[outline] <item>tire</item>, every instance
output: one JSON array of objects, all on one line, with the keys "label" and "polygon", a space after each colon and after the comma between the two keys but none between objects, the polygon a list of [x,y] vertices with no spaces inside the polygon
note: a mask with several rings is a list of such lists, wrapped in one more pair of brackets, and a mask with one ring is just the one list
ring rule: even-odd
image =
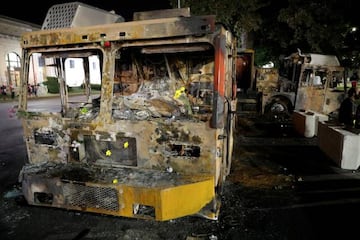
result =
[{"label": "tire", "polygon": [[274,97],[265,107],[264,112],[265,115],[272,119],[282,119],[290,117],[291,113],[292,113],[293,109],[291,102],[286,97],[280,96],[276,96],[278,97]]}]

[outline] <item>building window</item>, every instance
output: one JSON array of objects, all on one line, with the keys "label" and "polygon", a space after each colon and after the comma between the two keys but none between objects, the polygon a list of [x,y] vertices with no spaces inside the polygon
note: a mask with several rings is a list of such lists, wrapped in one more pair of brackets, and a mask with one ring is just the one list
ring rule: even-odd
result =
[{"label": "building window", "polygon": [[6,55],[6,60],[7,72],[6,70],[7,77],[6,81],[1,83],[3,84],[5,83],[17,87],[15,86],[19,86],[20,82],[20,71],[21,67],[20,58],[16,53],[12,52],[11,52]]},{"label": "building window", "polygon": [[20,68],[21,64],[20,63],[20,58],[16,53],[12,52],[6,55],[6,60],[7,66],[9,69]]},{"label": "building window", "polygon": [[69,60],[70,66],[70,68],[73,69],[75,68],[75,61],[71,59]]},{"label": "building window", "polygon": [[45,65],[45,58],[41,57],[38,58],[38,63],[39,67],[44,67]]}]

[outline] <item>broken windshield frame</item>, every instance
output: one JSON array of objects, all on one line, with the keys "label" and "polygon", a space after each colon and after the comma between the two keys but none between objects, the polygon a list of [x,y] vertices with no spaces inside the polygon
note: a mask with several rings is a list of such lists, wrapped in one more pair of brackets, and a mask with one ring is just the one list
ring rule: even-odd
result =
[{"label": "broken windshield frame", "polygon": [[[92,50],[84,49],[86,50],[73,50],[49,52],[34,52],[29,55],[29,64],[26,84],[28,88],[26,111],[36,113],[44,113],[48,112],[55,113],[60,113],[65,117],[78,117],[82,113],[89,112],[90,109],[94,109],[99,107],[99,103],[95,100],[99,98],[101,90],[101,72],[103,55],[101,51],[96,49]],[[46,104],[38,104],[40,103],[32,100],[37,97],[50,97]]]},{"label": "broken windshield frame", "polygon": [[116,54],[113,93],[113,118],[120,119],[144,120],[144,119],[165,117],[166,118],[179,118],[198,119],[207,121],[211,116],[213,102],[214,62],[214,51],[211,45],[198,45],[183,47],[180,45],[168,46],[134,47],[120,48]]}]

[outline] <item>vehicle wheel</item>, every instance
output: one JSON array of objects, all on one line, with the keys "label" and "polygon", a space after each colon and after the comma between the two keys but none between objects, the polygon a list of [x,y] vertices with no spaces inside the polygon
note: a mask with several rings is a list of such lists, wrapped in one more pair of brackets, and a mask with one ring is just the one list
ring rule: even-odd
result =
[{"label": "vehicle wheel", "polygon": [[285,118],[291,117],[290,116],[293,110],[292,104],[291,103],[287,98],[283,97],[275,97],[277,98],[273,98],[265,107],[264,111],[265,115],[273,119],[283,120]]}]

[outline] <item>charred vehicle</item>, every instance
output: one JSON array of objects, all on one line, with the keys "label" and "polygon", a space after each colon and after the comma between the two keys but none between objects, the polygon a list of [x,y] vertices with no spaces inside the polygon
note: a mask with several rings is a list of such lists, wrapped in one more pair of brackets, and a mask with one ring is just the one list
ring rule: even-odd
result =
[{"label": "charred vehicle", "polygon": [[[191,16],[189,9],[174,9],[135,13],[133,21],[124,22],[121,16],[76,2],[56,5],[49,9],[42,30],[24,34],[21,42],[23,51],[22,82],[18,113],[23,125],[28,157],[28,162],[23,168],[19,176],[25,198],[30,205],[53,207],[135,218],[142,218],[163,221],[190,215],[197,215],[216,220],[219,214],[222,185],[230,171],[233,141],[234,115],[236,104],[236,84],[234,62],[236,52],[235,39],[229,31],[215,23],[215,16]],[[37,105],[35,101],[30,101],[27,88],[34,80],[35,75],[38,82],[43,77],[45,83],[55,78],[59,93],[49,100],[55,103],[49,107]],[[81,89],[77,94],[73,92],[75,88]]]},{"label": "charred vehicle", "polygon": [[[344,68],[340,64],[336,56],[310,53],[304,55],[299,51],[279,60],[281,65],[277,68],[272,67],[268,68],[262,67],[256,67],[255,72],[248,81],[252,84],[248,84],[256,93],[256,98],[254,97],[252,103],[257,104],[257,112],[274,117],[285,117],[290,116],[293,110],[310,110],[325,114],[329,114],[337,110],[344,97],[345,76]],[[254,53],[245,53],[252,59]],[[244,100],[240,100],[240,102],[252,102],[248,99]],[[249,68],[255,67],[251,64],[248,64]]]}]

